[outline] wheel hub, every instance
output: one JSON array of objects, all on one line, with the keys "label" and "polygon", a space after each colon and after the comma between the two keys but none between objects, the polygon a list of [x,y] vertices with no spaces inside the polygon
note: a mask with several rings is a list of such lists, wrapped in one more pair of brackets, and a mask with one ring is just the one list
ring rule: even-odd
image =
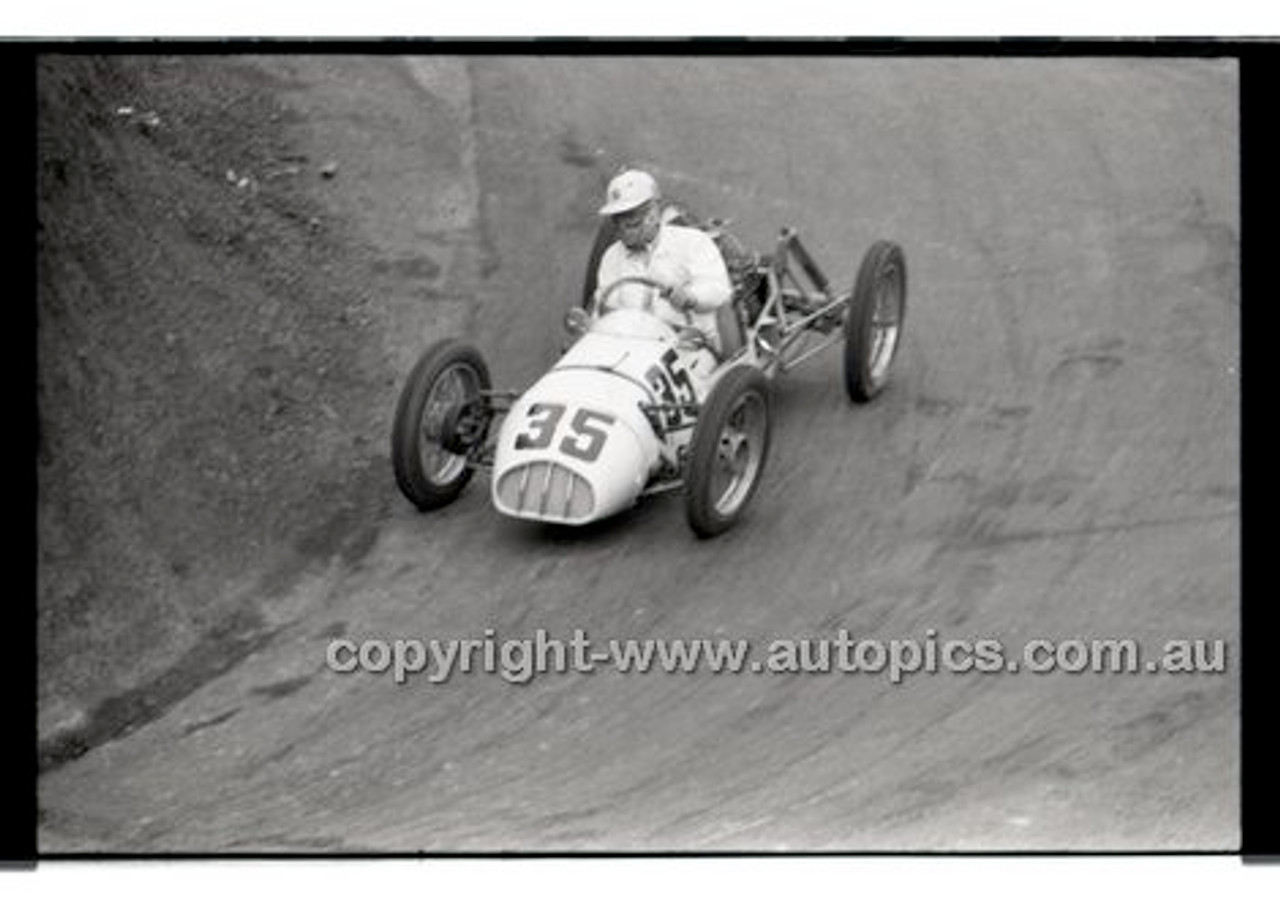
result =
[{"label": "wheel hub", "polygon": [[746,434],[740,430],[728,429],[721,436],[719,453],[721,463],[733,477],[742,475],[749,464],[749,444]]},{"label": "wheel hub", "polygon": [[439,443],[449,453],[464,456],[472,452],[486,436],[490,417],[489,409],[479,400],[466,400],[449,406],[442,416],[439,432]]},{"label": "wheel hub", "polygon": [[462,428],[467,422],[466,413],[469,407],[481,403],[472,396],[477,391],[479,383],[474,371],[465,365],[456,365],[440,375],[426,402],[420,425],[420,456],[423,469],[433,480],[443,484],[454,480],[466,467],[466,457],[472,449],[466,442],[467,429]]}]

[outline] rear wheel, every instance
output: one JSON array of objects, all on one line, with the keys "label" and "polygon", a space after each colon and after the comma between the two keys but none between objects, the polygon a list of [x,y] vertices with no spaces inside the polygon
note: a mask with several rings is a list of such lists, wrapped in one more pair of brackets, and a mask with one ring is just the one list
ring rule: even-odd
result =
[{"label": "rear wheel", "polygon": [[759,485],[770,443],[770,412],[767,381],[757,368],[739,364],[726,373],[715,386],[702,408],[693,439],[686,486],[686,514],[691,527],[700,538],[714,536],[730,528],[742,514]]},{"label": "rear wheel", "polygon": [[857,402],[868,402],[884,389],[899,343],[906,311],[906,267],[903,252],[896,243],[880,240],[869,249],[860,266],[845,323],[845,349],[844,360],[846,389],[851,399]]},{"label": "rear wheel", "polygon": [[487,406],[480,393],[491,388],[488,368],[479,352],[471,346],[452,339],[438,342],[422,355],[402,389],[393,426],[391,449],[394,472],[400,490],[420,511],[442,507],[456,499],[474,472],[468,463],[471,446],[485,439],[463,431],[463,427],[476,424],[475,415]]}]

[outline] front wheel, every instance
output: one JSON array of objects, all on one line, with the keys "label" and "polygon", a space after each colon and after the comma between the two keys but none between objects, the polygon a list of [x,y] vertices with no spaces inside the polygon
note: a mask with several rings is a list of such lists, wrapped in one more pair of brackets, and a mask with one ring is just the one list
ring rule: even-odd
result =
[{"label": "front wheel", "polygon": [[894,243],[880,239],[869,249],[860,266],[845,323],[845,346],[844,363],[846,390],[853,401],[861,403],[870,401],[884,389],[900,340],[906,309],[906,265],[902,249]]},{"label": "front wheel", "polygon": [[694,433],[686,486],[686,514],[691,528],[700,537],[710,537],[726,531],[737,521],[757,489],[768,453],[770,438],[770,410],[767,380],[758,369],[745,364],[733,367],[717,383],[704,404]]},{"label": "front wheel", "polygon": [[468,462],[469,446],[480,440],[460,430],[460,424],[468,421],[467,411],[484,410],[485,404],[480,392],[490,390],[489,370],[480,353],[472,346],[447,338],[435,344],[422,355],[403,387],[397,406],[391,441],[392,462],[397,483],[403,494],[420,510],[436,509],[451,503],[460,493],[474,472]]}]

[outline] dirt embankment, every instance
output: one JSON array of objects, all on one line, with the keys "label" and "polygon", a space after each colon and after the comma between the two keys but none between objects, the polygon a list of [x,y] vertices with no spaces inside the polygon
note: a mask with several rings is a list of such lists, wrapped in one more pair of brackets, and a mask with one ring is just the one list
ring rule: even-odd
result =
[{"label": "dirt embankment", "polygon": [[373,542],[380,513],[392,494],[385,439],[397,384],[426,336],[464,325],[474,271],[486,265],[467,172],[465,71],[432,74],[454,96],[437,99],[395,61],[376,58],[44,57],[39,67],[39,582],[40,730],[45,764],[61,762],[144,721],[279,630],[259,606],[286,591],[313,565],[356,560]]}]

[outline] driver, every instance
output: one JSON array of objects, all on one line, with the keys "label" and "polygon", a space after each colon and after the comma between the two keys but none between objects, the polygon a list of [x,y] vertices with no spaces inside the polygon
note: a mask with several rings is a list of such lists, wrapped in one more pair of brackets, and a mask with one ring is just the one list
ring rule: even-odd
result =
[{"label": "driver", "polygon": [[612,218],[620,238],[606,250],[599,265],[596,303],[601,289],[624,277],[646,277],[659,283],[661,290],[638,284],[623,285],[611,294],[610,304],[625,307],[652,307],[653,312],[677,328],[692,327],[701,332],[715,351],[722,350],[716,319],[716,310],[731,299],[732,288],[726,265],[713,240],[702,230],[663,222],[660,195],[656,181],[649,173],[627,169],[609,182],[605,205],[599,209],[600,215]]}]

